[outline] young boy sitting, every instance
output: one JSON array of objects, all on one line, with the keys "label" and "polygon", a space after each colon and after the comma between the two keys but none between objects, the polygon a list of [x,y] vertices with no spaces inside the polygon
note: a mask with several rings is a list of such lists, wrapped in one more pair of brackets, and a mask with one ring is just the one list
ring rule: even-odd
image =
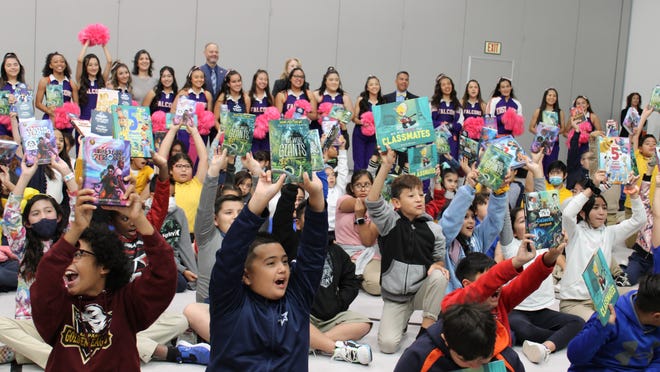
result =
[{"label": "young boy sitting", "polygon": [[270,172],[262,173],[251,199],[232,224],[224,239],[222,248],[217,252],[210,283],[211,341],[211,359],[208,370],[252,370],[261,369],[291,371],[306,371],[308,367],[310,309],[322,275],[327,243],[328,221],[321,181],[314,174],[313,181],[305,173],[303,187],[309,195],[309,203],[305,215],[306,225],[301,235],[296,264],[292,271],[289,267],[288,259],[281,244],[266,235],[256,235],[265,220],[263,213],[270,199],[280,191],[286,177],[282,176],[273,184]]},{"label": "young boy sitting", "polygon": [[420,333],[435,322],[439,313],[438,305],[443,298],[450,275],[444,267],[445,239],[441,229],[425,211],[422,183],[417,177],[410,175],[401,175],[391,183],[391,201],[396,211],[381,197],[381,191],[388,173],[395,161],[396,153],[388,147],[387,152],[381,154],[382,164],[367,197],[366,204],[371,221],[377,226],[379,234],[379,245],[382,257],[381,281],[382,297],[384,302],[378,337],[378,344],[382,353],[393,353],[397,351],[413,310],[424,310]]},{"label": "young boy sitting", "polygon": [[656,371],[660,370],[660,274],[654,274],[641,278],[639,285],[639,289],[631,291],[620,297],[617,301],[615,306],[610,305],[611,314],[607,324],[603,327],[595,312],[585,325],[581,333],[576,336],[568,345],[567,355],[572,364],[568,371],[584,371],[605,370],[612,371],[635,370]]},{"label": "young boy sitting", "polygon": [[94,201],[93,190],[79,190],[75,208],[75,219],[70,229],[44,256],[38,268],[35,283],[31,286],[34,323],[42,338],[53,347],[45,370],[50,371],[66,369],[78,371],[103,370],[139,370],[138,350],[136,346],[136,333],[150,326],[168,306],[174,295],[176,284],[176,270],[172,249],[146,219],[137,194],[131,194],[129,207],[124,207],[124,214],[133,222],[144,241],[144,249],[150,262],[139,277],[129,284],[132,272],[122,243],[117,236],[106,228],[90,224],[93,211],[96,207],[89,203]]}]

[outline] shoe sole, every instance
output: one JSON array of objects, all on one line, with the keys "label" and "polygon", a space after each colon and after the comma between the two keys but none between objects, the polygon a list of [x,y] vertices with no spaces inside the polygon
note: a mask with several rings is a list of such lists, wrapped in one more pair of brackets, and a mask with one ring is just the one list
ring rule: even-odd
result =
[{"label": "shoe sole", "polygon": [[192,348],[193,347],[200,347],[204,348],[210,352],[210,345],[202,343],[196,344],[192,344],[184,340],[180,340],[182,341],[177,342],[176,346],[183,346]]}]

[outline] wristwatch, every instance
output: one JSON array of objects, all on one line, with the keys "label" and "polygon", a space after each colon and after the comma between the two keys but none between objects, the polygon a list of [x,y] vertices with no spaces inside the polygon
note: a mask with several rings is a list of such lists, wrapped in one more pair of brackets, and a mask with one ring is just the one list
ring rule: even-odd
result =
[{"label": "wristwatch", "polygon": [[362,225],[366,223],[366,219],[364,217],[360,217],[355,219],[354,224],[358,225]]}]

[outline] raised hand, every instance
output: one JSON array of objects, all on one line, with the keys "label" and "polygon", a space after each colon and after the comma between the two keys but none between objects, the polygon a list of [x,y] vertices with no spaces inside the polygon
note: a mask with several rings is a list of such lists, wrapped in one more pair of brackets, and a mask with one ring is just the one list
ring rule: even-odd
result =
[{"label": "raised hand", "polygon": [[216,177],[219,175],[220,171],[227,168],[228,159],[227,158],[227,148],[223,149],[219,146],[215,148],[207,173],[210,177]]},{"label": "raised hand", "polygon": [[[389,144],[383,153],[382,150],[380,154],[382,165],[380,166],[385,166],[389,170],[396,160],[396,152],[390,148]],[[379,148],[380,151],[383,148]]]},{"label": "raised hand", "polygon": [[94,195],[94,190],[90,189],[82,189],[77,192],[76,202],[74,208],[74,219],[71,223],[71,230],[75,230],[74,233],[80,235],[91,223],[93,212],[97,207],[92,203],[96,203],[96,198]]},{"label": "raised hand", "polygon": [[465,179],[465,183],[472,187],[473,188],[475,188],[477,183],[478,172],[476,168],[476,164],[473,164],[469,171],[466,175]]},{"label": "raised hand", "polygon": [[261,166],[258,161],[254,159],[252,153],[248,152],[245,157],[241,157],[241,161],[243,165],[243,168],[248,170],[252,176],[259,177],[263,172]]},{"label": "raised hand", "polygon": [[248,204],[249,211],[259,216],[264,210],[268,204],[269,201],[279,192],[283,185],[287,175],[283,174],[273,183],[271,170],[266,172],[262,172],[259,176],[259,179],[254,192]]},{"label": "raised hand", "polygon": [[518,269],[528,262],[534,259],[536,255],[536,250],[534,244],[532,240],[534,236],[533,234],[526,233],[523,240],[522,240],[517,253],[515,257],[513,257],[512,262],[514,268]]},{"label": "raised hand", "polygon": [[316,212],[322,212],[325,208],[325,199],[323,193],[323,185],[321,181],[318,177],[315,172],[312,172],[312,178],[310,179],[309,175],[306,173],[303,174],[303,182],[302,187],[309,195],[308,201],[310,208]]},{"label": "raised hand", "polygon": [[544,262],[547,266],[551,266],[555,264],[557,260],[562,254],[568,242],[568,236],[564,231],[562,234],[562,238],[561,242],[557,245],[548,249],[548,252],[544,256]]}]

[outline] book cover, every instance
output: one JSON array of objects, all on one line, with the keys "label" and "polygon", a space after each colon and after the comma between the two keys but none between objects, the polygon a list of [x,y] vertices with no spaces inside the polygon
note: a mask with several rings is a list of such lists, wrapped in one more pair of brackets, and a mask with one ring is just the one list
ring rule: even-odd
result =
[{"label": "book cover", "polygon": [[472,165],[471,164],[478,160],[479,148],[479,142],[474,140],[470,138],[465,134],[461,134],[460,139],[460,155],[468,160],[468,164]]},{"label": "book cover", "polygon": [[24,155],[28,164],[51,164],[51,154],[58,154],[52,122],[49,120],[30,120],[28,121],[23,121],[19,123],[19,128],[23,149]]},{"label": "book cover", "polygon": [[469,368],[461,369],[454,372],[506,372],[507,370],[503,360],[498,360],[497,361],[493,361],[479,367],[475,368]]},{"label": "book cover", "polygon": [[445,126],[440,126],[435,129],[435,139],[434,143],[435,143],[438,155],[441,155],[450,153],[450,148],[449,144],[448,139],[451,135],[448,131]]},{"label": "book cover", "polygon": [[242,114],[229,112],[228,121],[224,127],[224,140],[222,144],[222,148],[227,150],[228,155],[244,156],[251,151],[255,120],[256,116],[251,114]]},{"label": "book cover", "polygon": [[616,121],[610,119],[606,121],[605,130],[606,137],[619,137],[619,129],[617,124]]},{"label": "book cover", "polygon": [[167,133],[168,132],[162,131],[158,132],[153,132],[154,142],[154,146],[155,152],[159,152],[159,148],[163,140]]},{"label": "book cover", "polygon": [[515,138],[509,135],[495,139],[489,143],[498,147],[507,153],[513,156],[513,159],[510,166],[511,169],[514,169],[522,167],[526,165],[526,160],[527,156],[525,151]]},{"label": "book cover", "polygon": [[351,119],[352,115],[352,112],[348,110],[347,111],[343,105],[335,104],[333,104],[331,110],[329,114],[329,117],[337,120],[344,123],[349,123]]},{"label": "book cover", "polygon": [[640,115],[634,107],[630,107],[627,111],[623,121],[622,125],[629,133],[633,133],[634,129],[638,126],[641,119]]},{"label": "book cover", "polygon": [[323,154],[321,147],[320,139],[318,135],[318,131],[315,129],[309,129],[308,137],[310,148],[311,163],[312,171],[318,171],[323,170],[324,166]]},{"label": "book cover", "polygon": [[[177,124],[181,124],[180,130],[185,130],[185,126],[197,126],[197,118],[195,112],[195,108],[196,102],[192,100],[185,96],[180,96],[177,102],[177,105],[175,114],[172,118],[171,115],[167,115],[171,121],[169,125],[167,123],[167,117],[166,120],[167,129],[173,123]],[[228,118],[223,124],[227,122]],[[225,115],[229,114],[227,112]],[[223,128],[224,131],[224,125]]]},{"label": "book cover", "polygon": [[524,206],[527,232],[534,235],[534,242],[536,249],[552,248],[560,244],[563,238],[562,231],[561,213],[559,199],[559,195],[557,190],[532,192],[525,194],[525,201]]},{"label": "book cover", "polygon": [[83,154],[83,188],[93,189],[98,200],[97,205],[116,205],[120,206],[128,204],[122,198],[128,186],[123,178],[130,175],[130,158],[131,146],[128,141],[121,140],[108,137],[96,137],[92,136],[83,138],[82,146]]},{"label": "book cover", "polygon": [[433,142],[434,130],[427,96],[419,98],[386,104],[373,106],[373,113],[375,122],[377,145],[384,149],[389,145],[393,150],[402,151],[409,147]]},{"label": "book cover", "polygon": [[130,93],[121,91],[123,92],[118,92],[118,105],[125,105],[129,106],[132,105],[132,96]]},{"label": "book cover", "polygon": [[278,175],[283,173],[287,175],[287,182],[303,182],[303,173],[307,173],[311,175],[311,155],[308,137],[309,131],[309,119],[283,119],[269,121],[269,127],[271,158],[271,166],[273,173]]},{"label": "book cover", "polygon": [[0,164],[4,165],[8,165],[13,159],[18,148],[18,144],[15,142],[10,140],[6,140],[0,139]]},{"label": "book cover", "polygon": [[15,90],[14,94],[16,101],[14,104],[13,110],[17,113],[19,120],[24,120],[34,118],[35,114],[34,113],[33,92],[27,88],[26,84],[20,83]]},{"label": "book cover", "polygon": [[60,107],[64,104],[63,95],[63,86],[58,84],[57,85],[53,84],[47,84],[45,94],[46,102],[46,106],[51,107]]},{"label": "book cover", "polygon": [[481,149],[485,150],[490,141],[491,141],[497,138],[498,133],[496,128],[493,128],[484,126],[481,131],[480,137],[480,141]]},{"label": "book cover", "polygon": [[489,146],[482,156],[477,168],[478,172],[477,181],[483,185],[493,190],[497,190],[501,188],[513,158],[513,156],[496,146]]},{"label": "book cover", "polygon": [[113,121],[113,137],[117,139],[126,140],[130,142],[131,148],[131,157],[136,157],[151,158],[151,151],[154,150],[150,108],[142,106],[135,106],[117,105],[112,107]]},{"label": "book cover", "polygon": [[491,128],[497,130],[497,124],[496,117],[488,115],[484,116],[484,127]]},{"label": "book cover", "polygon": [[536,127],[536,134],[533,139],[530,149],[532,153],[537,153],[544,150],[545,155],[550,155],[552,152],[555,143],[558,139],[559,131],[559,127],[555,125],[547,125],[543,123],[539,123]]},{"label": "book cover", "polygon": [[615,281],[612,276],[609,266],[601,249],[598,248],[587,265],[582,275],[593,302],[594,308],[602,325],[607,323],[610,315],[609,304],[615,304],[619,296]]},{"label": "book cover", "polygon": [[340,134],[340,125],[337,119],[330,118],[329,116],[324,116],[321,120],[321,124],[323,132],[326,136],[324,143],[322,144],[322,148],[325,149],[329,148],[331,146],[339,146],[340,144],[338,138]]},{"label": "book cover", "polygon": [[571,117],[571,122],[576,120],[578,124],[587,121],[586,118],[584,111],[579,107],[572,107],[570,111]]},{"label": "book cover", "polygon": [[5,90],[0,90],[0,115],[9,115],[11,110],[11,108],[9,102],[9,98],[10,92]]},{"label": "book cover", "polygon": [[542,118],[541,122],[547,125],[559,126],[559,120],[558,113],[554,111],[550,111],[544,110],[542,113]]},{"label": "book cover", "polygon": [[381,194],[386,201],[391,201],[391,187],[392,183],[398,176],[394,174],[388,174],[384,183],[383,187],[381,191]]},{"label": "book cover", "polygon": [[92,133],[91,130],[91,121],[77,118],[71,118],[70,122],[78,133],[79,135],[84,137],[88,136]]},{"label": "book cover", "polygon": [[597,151],[598,167],[605,170],[607,178],[612,184],[624,184],[627,182],[629,175],[632,170],[631,163],[631,147],[628,138],[620,137],[598,137]]},{"label": "book cover", "polygon": [[91,111],[90,121],[91,133],[97,136],[101,136],[112,137],[113,135],[114,120],[112,115],[110,112],[95,110]]},{"label": "book cover", "polygon": [[109,89],[101,88],[103,89],[98,89],[96,109],[97,111],[110,113],[112,106],[119,104],[119,93],[117,90]]},{"label": "book cover", "polygon": [[409,173],[416,176],[421,179],[430,179],[435,177],[435,171],[438,163],[437,158],[437,149],[435,143],[426,145],[411,147],[407,150],[409,166]]},{"label": "book cover", "polygon": [[177,117],[176,114],[166,113],[166,128],[168,129],[176,122],[177,123],[181,122],[182,124],[179,130],[181,131],[185,131],[187,126],[194,127],[198,127],[198,119],[196,114],[189,115],[186,111],[181,117]]},{"label": "book cover", "polygon": [[652,91],[650,98],[649,105],[656,111],[660,111],[660,85],[656,85]]}]

